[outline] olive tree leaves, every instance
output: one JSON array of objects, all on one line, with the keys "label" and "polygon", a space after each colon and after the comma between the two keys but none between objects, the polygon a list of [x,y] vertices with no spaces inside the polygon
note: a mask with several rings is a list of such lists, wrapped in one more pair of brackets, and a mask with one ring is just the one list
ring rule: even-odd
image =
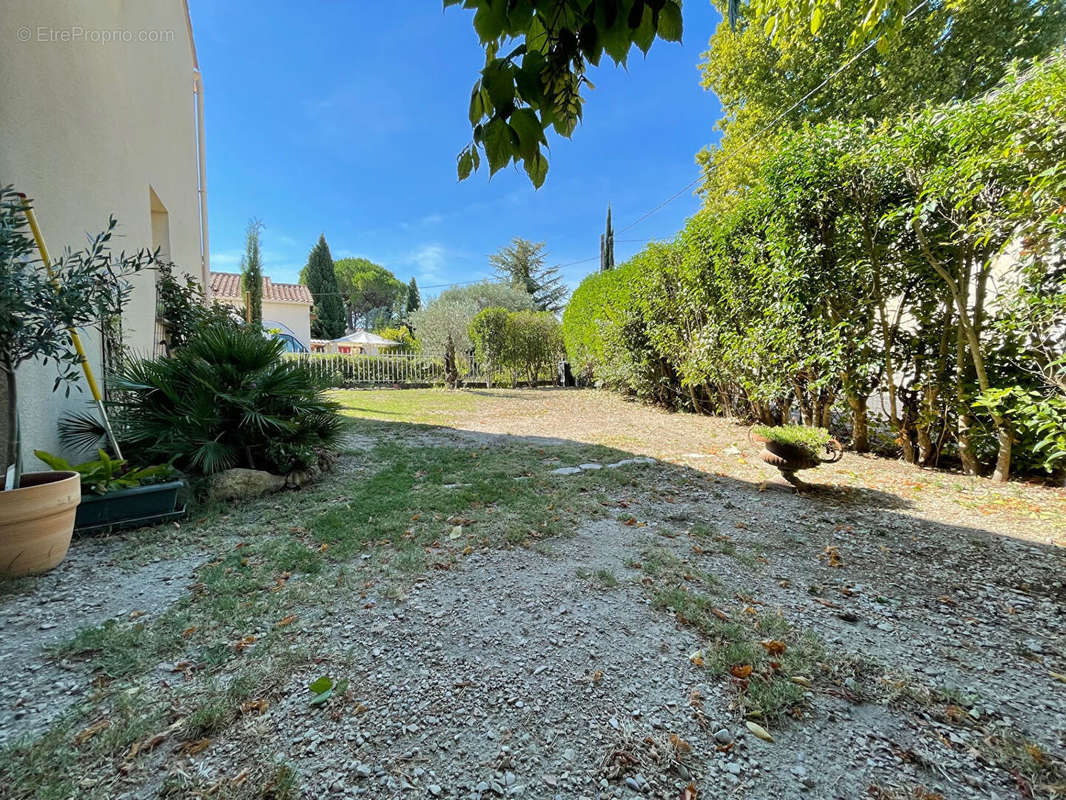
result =
[{"label": "olive tree leaves", "polygon": [[509,164],[522,165],[534,187],[539,188],[546,179],[549,164],[545,154],[548,128],[569,139],[582,117],[584,88],[595,88],[585,75],[589,65],[597,66],[605,53],[618,65],[624,65],[634,44],[645,55],[657,38],[680,43],[683,31],[680,0],[444,0],[444,6],[458,6],[473,11],[473,26],[486,52],[485,65],[471,93],[469,112],[473,140],[457,155],[458,180],[465,180],[487,160],[490,176]]}]

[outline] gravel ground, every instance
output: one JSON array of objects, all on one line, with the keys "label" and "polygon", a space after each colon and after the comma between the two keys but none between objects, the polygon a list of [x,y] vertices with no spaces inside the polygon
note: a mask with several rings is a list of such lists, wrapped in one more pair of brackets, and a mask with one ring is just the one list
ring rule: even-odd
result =
[{"label": "gravel ground", "polygon": [[[248,763],[293,765],[304,797],[619,798],[693,798],[1015,798],[1060,796],[1063,787],[1027,786],[1022,773],[994,755],[1012,742],[1045,766],[1066,759],[1066,552],[1066,490],[1021,483],[1005,485],[853,454],[804,476],[824,488],[797,495],[758,459],[742,428],[726,421],[660,412],[596,392],[473,392],[474,404],[438,415],[440,427],[411,430],[423,445],[486,446],[515,437],[541,450],[557,440],[605,445],[657,461],[624,465],[640,480],[615,498],[611,514],[537,547],[473,552],[450,569],[419,575],[399,598],[353,588],[338,593],[332,605],[297,608],[291,647],[318,654],[265,691],[261,713],[243,713],[199,751],[158,753],[158,775],[107,797],[154,797],[168,771],[204,785],[233,783]],[[157,613],[184,593],[193,569],[205,556],[191,553],[124,571],[114,564],[121,538],[76,543],[63,566],[32,584],[11,585],[0,597],[0,662],[10,679],[0,686],[0,740],[39,730],[87,691],[91,677],[81,665],[56,663],[44,650],[84,625]],[[649,547],[665,549],[683,565],[720,579],[730,615],[749,607],[781,612],[792,625],[820,636],[832,660],[847,666],[839,682],[815,682],[798,717],[770,724],[773,743],[755,738],[735,710],[732,687],[689,661],[702,636],[669,611],[653,607],[648,577],[637,565]],[[309,707],[307,685],[322,674],[350,681],[348,692],[319,708]],[[398,437],[394,426],[355,435],[350,442],[360,469],[374,442]],[[580,471],[554,476],[559,481],[585,481]],[[614,577],[609,585],[594,578],[600,570]]]}]

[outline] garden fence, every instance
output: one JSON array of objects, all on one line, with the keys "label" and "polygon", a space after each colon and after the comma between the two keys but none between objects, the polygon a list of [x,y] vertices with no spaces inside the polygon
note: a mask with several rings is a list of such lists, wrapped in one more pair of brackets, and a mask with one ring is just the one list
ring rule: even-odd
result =
[{"label": "garden fence", "polygon": [[[287,353],[283,356],[303,365],[333,388],[380,385],[393,386],[444,385],[444,356],[418,353],[389,353],[374,355],[307,353]],[[487,381],[481,363],[467,355],[457,355],[456,359],[460,382],[465,384],[482,385]],[[537,377],[538,385],[551,384],[555,381],[554,367],[546,365]],[[495,385],[510,386],[513,380],[510,373],[497,372],[494,377]],[[526,376],[520,376],[520,381],[525,384]]]},{"label": "garden fence", "polygon": [[[285,356],[305,366],[314,374],[336,388],[363,385],[405,385],[444,384],[444,356],[394,353],[374,355],[306,353],[290,353]],[[482,380],[477,364],[464,357],[457,357],[457,364],[461,380],[476,381]]]}]

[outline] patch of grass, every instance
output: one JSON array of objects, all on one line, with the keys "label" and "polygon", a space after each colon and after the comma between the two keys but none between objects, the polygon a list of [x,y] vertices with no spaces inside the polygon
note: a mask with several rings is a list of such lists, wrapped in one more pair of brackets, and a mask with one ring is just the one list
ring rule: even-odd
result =
[{"label": "patch of grass", "polygon": [[613,571],[603,568],[598,570],[594,573],[594,577],[600,584],[606,588],[613,588],[618,586],[619,582]]},{"label": "patch of grass", "polygon": [[788,445],[793,445],[803,449],[813,456],[817,456],[823,452],[831,437],[827,429],[798,425],[771,426],[759,425],[754,428],[754,433],[767,439],[772,442]]},{"label": "patch of grass", "polygon": [[[489,448],[451,447],[442,446],[413,448],[391,443],[375,447],[369,457],[379,467],[370,477],[353,480],[341,489],[346,499],[307,522],[313,541],[328,545],[325,557],[342,561],[374,547],[462,548],[519,544],[556,535],[581,519],[604,514],[596,493],[612,486],[617,479],[608,469],[563,479],[552,475],[548,456],[530,458],[530,447],[518,445]],[[567,463],[596,460],[603,447],[554,447],[551,454]]]},{"label": "patch of grass", "polygon": [[579,579],[592,582],[597,584],[603,588],[616,588],[620,583],[613,571],[607,568],[601,568],[594,571],[584,567],[580,567],[576,570],[576,574]]},{"label": "patch of grass", "polygon": [[813,634],[796,630],[779,614],[758,614],[743,610],[729,614],[719,607],[720,599],[677,585],[654,591],[653,602],[657,608],[673,610],[678,621],[699,631],[707,640],[702,652],[704,665],[713,675],[729,680],[735,694],[737,707],[745,717],[773,721],[796,710],[803,704],[807,687],[792,680],[797,677],[809,683],[819,663],[825,660],[824,648]]},{"label": "patch of grass", "polygon": [[473,411],[477,406],[479,398],[476,394],[461,390],[427,389],[406,389],[402,390],[340,390],[330,393],[331,399],[340,403],[342,413],[349,417],[382,421],[430,424],[446,424],[453,413]]}]

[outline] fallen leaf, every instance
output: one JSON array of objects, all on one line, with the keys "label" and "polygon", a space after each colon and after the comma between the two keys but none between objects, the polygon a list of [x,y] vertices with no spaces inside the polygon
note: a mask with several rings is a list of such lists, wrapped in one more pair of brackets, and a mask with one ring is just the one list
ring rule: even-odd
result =
[{"label": "fallen leaf", "polygon": [[602,679],[604,674],[602,670],[598,669],[593,672],[591,679],[593,683],[599,683]]},{"label": "fallen leaf", "polygon": [[142,610],[136,610],[131,612],[129,616],[130,619],[135,619],[143,616],[146,612]]},{"label": "fallen leaf", "polygon": [[769,655],[780,655],[785,652],[787,646],[784,642],[772,639],[768,639],[760,642],[761,646],[766,650]]},{"label": "fallen leaf", "polygon": [[110,725],[110,721],[105,718],[93,724],[76,734],[73,741],[77,745],[84,743],[101,731],[107,729]]},{"label": "fallen leaf", "polygon": [[247,635],[238,642],[236,643],[235,648],[238,652],[242,652],[256,641],[256,637],[253,635]]},{"label": "fallen leaf", "polygon": [[238,775],[233,778],[231,782],[235,787],[239,787],[244,784],[247,780],[249,776],[249,769],[243,769]]},{"label": "fallen leaf", "polygon": [[702,667],[704,664],[704,657],[702,649],[700,649],[695,651],[689,655],[689,659],[691,663],[698,667]]},{"label": "fallen leaf", "polygon": [[211,739],[207,738],[203,738],[198,740],[187,742],[182,745],[181,749],[184,754],[189,756],[194,755],[206,749],[211,743]]},{"label": "fallen leaf", "polygon": [[199,629],[197,626],[191,626],[187,628],[182,632],[183,638],[188,638]]},{"label": "fallen leaf", "polygon": [[671,734],[669,739],[676,752],[679,754],[686,754],[690,753],[692,749],[690,744],[689,744],[679,736],[676,734]]},{"label": "fallen leaf", "polygon": [[1059,682],[1066,683],[1066,674],[1056,672],[1049,670],[1048,673],[1050,677]]},{"label": "fallen leaf", "polygon": [[698,795],[697,790],[694,784],[690,782],[688,786],[682,789],[679,800],[697,800]]},{"label": "fallen leaf", "polygon": [[269,700],[264,699],[247,701],[241,705],[241,709],[242,713],[248,713],[255,711],[260,715],[266,712],[269,706]]},{"label": "fallen leaf", "polygon": [[768,742],[773,742],[774,740],[771,734],[764,728],[756,723],[751,721],[747,721],[746,726],[751,733],[758,738]]},{"label": "fallen leaf", "polygon": [[460,525],[455,525],[452,529],[449,535],[449,539],[457,539],[461,537],[463,533],[463,527]]},{"label": "fallen leaf", "polygon": [[730,667],[730,672],[735,678],[742,679],[748,678],[752,672],[752,666],[748,664],[735,664]]},{"label": "fallen leaf", "polygon": [[806,687],[811,687],[811,681],[809,678],[802,676],[792,676],[790,680],[795,684]]},{"label": "fallen leaf", "polygon": [[297,620],[297,616],[290,614],[282,619],[276,623],[276,627],[285,627],[291,624]]},{"label": "fallen leaf", "polygon": [[824,554],[830,567],[838,568],[843,566],[843,563],[836,546],[827,546],[825,549]]},{"label": "fallen leaf", "polygon": [[714,616],[723,621],[728,621],[729,617],[727,614],[716,607],[711,607],[711,612]]}]

